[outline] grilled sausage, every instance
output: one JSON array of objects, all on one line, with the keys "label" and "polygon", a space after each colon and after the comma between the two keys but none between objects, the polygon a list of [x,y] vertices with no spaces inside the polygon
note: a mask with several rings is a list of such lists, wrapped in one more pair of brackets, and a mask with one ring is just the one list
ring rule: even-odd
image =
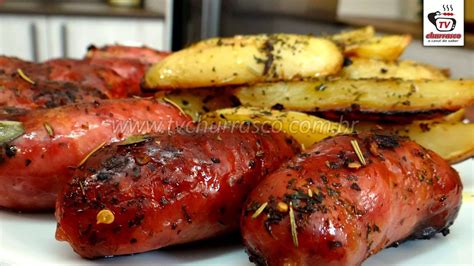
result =
[{"label": "grilled sausage", "polygon": [[20,210],[36,211],[38,210],[53,209],[57,193],[63,183],[71,177],[74,170],[86,156],[90,152],[102,144],[122,140],[130,135],[169,130],[191,121],[190,117],[181,113],[178,109],[169,104],[143,99],[123,99],[121,100],[108,100],[87,104],[78,104],[49,109],[32,111],[24,115],[16,116],[15,120],[22,122],[25,132],[22,136],[2,145],[0,149],[0,206]]},{"label": "grilled sausage", "polygon": [[[47,61],[40,65],[40,67],[48,68],[50,74],[45,79],[53,80],[74,82],[82,85],[94,87],[99,89],[111,98],[122,98],[135,95],[140,95],[141,92],[135,87],[129,87],[126,81],[116,72],[112,69],[97,65],[93,65],[86,61],[70,59],[55,59]],[[26,71],[24,72],[35,78],[34,72],[31,74]],[[40,79],[44,77],[37,77]]]},{"label": "grilled sausage", "polygon": [[88,49],[86,57],[89,58],[102,58],[125,59],[131,59],[138,60],[143,63],[148,64],[153,64],[158,62],[170,54],[169,52],[158,51],[151,48],[145,47],[138,47],[118,45],[110,45],[101,47],[97,47],[92,44]]},{"label": "grilled sausage", "polygon": [[[440,232],[446,234],[457,215],[461,202],[462,184],[456,171],[445,161],[433,152],[425,149],[412,141],[391,136],[373,134],[375,135],[348,135],[335,137],[322,141],[306,152],[298,155],[282,168],[266,177],[251,193],[245,206],[241,220],[241,230],[251,261],[264,265],[359,265],[368,257],[386,247],[398,244],[409,239],[427,239]],[[363,165],[354,150],[352,140],[357,142],[367,164]]]},{"label": "grilled sausage", "polygon": [[[132,145],[123,145],[115,144],[94,154],[85,165],[74,173],[73,179],[59,196],[56,207],[56,216],[58,223],[56,238],[70,243],[74,250],[82,256],[89,258],[143,252],[171,245],[204,239],[225,233],[238,228],[240,212],[247,193],[266,174],[274,170],[283,162],[293,156],[297,148],[292,140],[280,133],[256,133],[249,130],[234,130],[227,128],[212,127],[193,131],[181,131],[171,134],[161,134]],[[101,222],[101,218],[107,218],[113,215],[115,219]]]},{"label": "grilled sausage", "polygon": [[118,73],[124,80],[128,89],[129,93],[135,95],[142,95],[141,88],[141,80],[149,66],[148,64],[143,63],[139,60],[118,58],[96,58],[94,57],[84,61],[86,61],[92,65],[96,65],[111,69]]}]

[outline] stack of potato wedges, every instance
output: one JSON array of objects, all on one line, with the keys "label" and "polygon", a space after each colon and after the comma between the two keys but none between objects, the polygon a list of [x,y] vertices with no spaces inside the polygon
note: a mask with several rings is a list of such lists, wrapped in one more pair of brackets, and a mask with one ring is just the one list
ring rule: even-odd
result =
[{"label": "stack of potato wedges", "polygon": [[471,157],[474,153],[474,124],[464,122],[464,108],[474,103],[474,80],[451,80],[449,70],[399,58],[412,39],[409,35],[390,35],[376,36],[371,26],[330,36],[282,34],[241,36],[229,38],[215,38],[202,41],[173,54],[151,67],[144,77],[144,88],[158,91],[157,95],[175,103],[201,123],[234,123],[251,122],[257,124],[268,124],[293,136],[305,148],[326,137],[355,131],[374,130],[386,131],[411,138],[427,148],[433,150],[452,163]]}]

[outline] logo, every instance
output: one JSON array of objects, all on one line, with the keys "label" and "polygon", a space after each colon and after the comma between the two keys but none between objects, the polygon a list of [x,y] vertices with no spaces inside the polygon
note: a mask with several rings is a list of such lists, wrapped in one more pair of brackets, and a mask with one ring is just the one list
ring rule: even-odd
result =
[{"label": "logo", "polygon": [[464,46],[464,0],[446,0],[442,1],[432,0],[428,1],[424,1],[424,31],[423,44],[426,46]]}]

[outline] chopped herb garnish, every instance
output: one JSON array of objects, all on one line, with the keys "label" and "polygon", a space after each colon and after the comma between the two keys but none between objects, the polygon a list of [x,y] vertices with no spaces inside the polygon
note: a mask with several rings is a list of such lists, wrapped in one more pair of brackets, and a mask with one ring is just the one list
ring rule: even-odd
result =
[{"label": "chopped herb garnish", "polygon": [[289,207],[289,213],[291,232],[294,246],[298,248],[299,242],[298,244],[297,227],[295,220],[295,216],[294,213],[293,206],[292,202],[290,200]]},{"label": "chopped herb garnish", "polygon": [[92,155],[103,147],[105,146],[106,142],[104,142],[100,144],[95,148],[88,154],[84,157],[82,161],[78,164],[77,168],[81,167]]},{"label": "chopped herb garnish", "polygon": [[268,204],[268,202],[266,202],[262,204],[255,212],[252,216],[251,218],[254,219],[258,217],[264,210]]},{"label": "chopped herb garnish", "polygon": [[54,137],[54,130],[51,125],[47,122],[46,121],[43,125],[45,129],[50,137]]},{"label": "chopped herb garnish", "polygon": [[84,186],[82,182],[83,181],[79,181],[79,185],[83,196],[84,194],[85,196],[85,191]]},{"label": "chopped herb garnish", "polygon": [[328,87],[323,83],[319,84],[321,85],[316,86],[316,90],[319,91],[323,91]]},{"label": "chopped herb garnish", "polygon": [[147,135],[133,135],[129,136],[123,141],[116,145],[123,146],[130,145],[140,143],[145,141],[151,136]]},{"label": "chopped herb garnish", "polygon": [[28,77],[22,70],[18,68],[17,71],[17,72],[21,78],[29,83],[34,85],[36,83]]},{"label": "chopped herb garnish", "polygon": [[163,99],[163,101],[174,106],[175,107],[183,114],[186,115],[186,111],[185,113],[184,110],[176,103],[170,99],[166,97],[161,98]]},{"label": "chopped herb garnish", "polygon": [[359,159],[362,164],[362,165],[366,165],[366,162],[363,154],[361,150],[357,141],[358,140],[351,140],[351,143],[354,150]]}]

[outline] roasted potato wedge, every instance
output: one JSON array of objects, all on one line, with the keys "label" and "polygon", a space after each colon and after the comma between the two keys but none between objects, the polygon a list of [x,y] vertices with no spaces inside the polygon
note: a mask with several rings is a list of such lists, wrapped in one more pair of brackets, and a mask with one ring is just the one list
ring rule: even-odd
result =
[{"label": "roasted potato wedge", "polygon": [[387,119],[393,116],[404,117],[410,121],[417,119],[428,119],[434,117],[438,117],[457,110],[474,103],[474,80],[422,80],[412,81],[367,79],[369,80],[349,80],[339,79],[328,81],[308,81],[264,83],[241,87],[236,89],[235,94],[243,105],[309,112],[332,112],[337,114],[358,115],[370,117],[374,115]]},{"label": "roasted potato wedge", "polygon": [[377,129],[394,133],[401,136],[407,136],[423,146],[434,151],[451,163],[455,163],[461,161],[474,155],[474,124],[455,123],[445,122],[433,122],[429,123],[418,122],[407,125],[386,125],[378,126],[372,123],[361,123],[355,126],[357,132]]},{"label": "roasted potato wedge", "polygon": [[411,35],[386,35],[384,36],[379,36],[373,37],[365,41],[358,42],[351,44],[345,46],[344,51],[344,55],[350,57],[366,58],[370,58],[388,60],[397,60],[411,41]]},{"label": "roasted potato wedge", "polygon": [[374,27],[370,26],[360,28],[356,29],[342,32],[341,33],[330,36],[330,39],[339,45],[344,47],[355,43],[359,43],[365,41],[366,41],[374,37],[375,33]]},{"label": "roasted potato wedge", "polygon": [[352,133],[351,128],[349,124],[344,125],[340,123],[333,122],[314,116],[299,112],[289,111],[281,111],[251,107],[239,107],[218,110],[206,114],[201,117],[201,123],[208,122],[214,123],[231,124],[236,123],[251,122],[255,124],[266,124],[272,126],[273,129],[285,132],[290,135],[300,143],[303,147],[309,147],[316,142],[327,137],[345,133]]},{"label": "roasted potato wedge", "polygon": [[144,78],[144,87],[151,89],[182,89],[202,87],[214,87],[230,85],[237,85],[268,81],[290,80],[325,76],[338,73],[343,63],[343,56],[338,47],[331,40],[305,35],[281,34],[268,35],[238,36],[231,38],[217,38],[204,41],[172,54],[150,68]]},{"label": "roasted potato wedge", "polygon": [[396,78],[406,80],[417,80],[421,79],[440,80],[449,78],[449,71],[425,64],[418,63],[410,60],[396,61],[390,61],[366,58],[352,58],[343,68],[339,75],[341,78],[350,79],[367,79],[371,78],[386,79],[391,79]]},{"label": "roasted potato wedge", "polygon": [[225,108],[234,107],[240,104],[237,98],[232,93],[230,90],[201,89],[200,89],[195,89],[191,90],[176,90],[159,92],[155,96],[160,99],[166,98],[172,101],[179,106],[180,106],[183,111],[191,116],[193,120],[198,121],[200,116],[208,112]]}]

